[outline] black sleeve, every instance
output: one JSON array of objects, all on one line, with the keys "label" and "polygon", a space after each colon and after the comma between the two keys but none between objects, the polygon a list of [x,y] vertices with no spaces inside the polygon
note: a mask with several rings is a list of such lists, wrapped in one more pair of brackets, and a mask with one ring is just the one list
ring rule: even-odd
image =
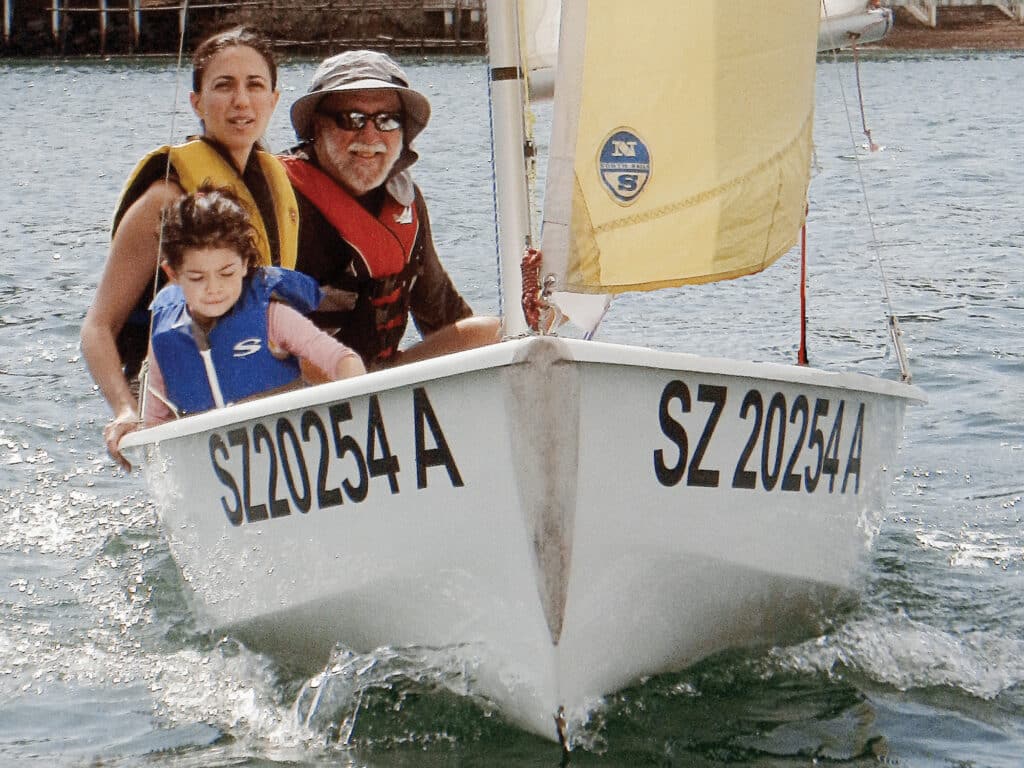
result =
[{"label": "black sleeve", "polygon": [[473,315],[473,311],[458,291],[439,259],[433,242],[426,202],[417,187],[415,204],[420,223],[420,229],[415,247],[420,259],[417,279],[412,288],[410,300],[410,313],[422,337],[456,321]]}]

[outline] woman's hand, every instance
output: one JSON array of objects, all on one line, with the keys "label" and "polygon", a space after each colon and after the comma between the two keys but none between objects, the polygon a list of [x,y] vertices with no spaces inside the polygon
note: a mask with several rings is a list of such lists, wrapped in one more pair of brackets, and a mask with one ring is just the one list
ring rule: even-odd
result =
[{"label": "woman's hand", "polygon": [[109,455],[126,471],[131,471],[131,465],[118,448],[120,441],[126,434],[138,430],[141,426],[137,412],[133,409],[122,412],[104,427],[104,436]]}]

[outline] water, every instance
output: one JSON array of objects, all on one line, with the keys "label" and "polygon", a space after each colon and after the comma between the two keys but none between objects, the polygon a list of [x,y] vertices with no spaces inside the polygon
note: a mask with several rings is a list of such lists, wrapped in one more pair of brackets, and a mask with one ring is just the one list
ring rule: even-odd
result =
[{"label": "water", "polygon": [[[864,151],[851,61],[819,65],[816,177],[811,188],[810,354],[815,365],[895,376],[895,360],[886,352],[885,297],[875,256],[881,258],[916,376],[931,402],[909,412],[894,488],[861,600],[824,635],[794,646],[726,655],[612,696],[594,712],[572,760],[577,765],[791,766],[796,765],[1017,766],[1024,751],[1024,363],[1022,101],[1024,55],[962,54],[877,56],[862,63],[867,119],[880,153]],[[99,432],[108,415],[77,350],[78,330],[104,259],[110,215],[122,181],[142,152],[195,129],[187,109],[172,117],[177,78],[172,65],[161,61],[18,62],[0,61],[0,236],[0,620],[0,764],[63,766],[556,765],[554,746],[515,730],[466,690],[471,671],[446,653],[403,648],[333,659],[337,671],[318,688],[233,642],[195,627],[140,477],[119,474],[105,455]],[[497,310],[484,70],[481,59],[405,61],[434,104],[434,121],[418,143],[423,155],[416,174],[429,199],[439,250],[477,311]],[[797,341],[797,258],[792,253],[761,277],[617,301],[601,335],[606,339],[767,360],[793,360]],[[277,149],[290,143],[286,107],[302,91],[314,64],[294,61],[282,69],[283,99],[268,136]],[[315,692],[337,705],[299,722]]]}]

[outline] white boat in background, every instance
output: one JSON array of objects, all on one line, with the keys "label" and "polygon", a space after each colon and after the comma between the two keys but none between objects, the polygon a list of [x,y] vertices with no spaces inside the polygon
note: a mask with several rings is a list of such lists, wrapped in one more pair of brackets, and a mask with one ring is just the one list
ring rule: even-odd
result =
[{"label": "white boat in background", "polygon": [[894,14],[891,8],[882,6],[878,0],[820,0],[821,6],[817,48],[819,52],[823,52],[881,41],[892,30],[894,23]]},{"label": "white boat in background", "polygon": [[145,459],[145,474],[173,555],[190,587],[198,622],[237,636],[254,648],[322,670],[336,643],[363,653],[382,647],[451,648],[473,662],[472,692],[489,699],[510,722],[554,740],[601,697],[646,676],[683,668],[724,648],[770,644],[812,635],[834,600],[859,590],[876,516],[886,503],[905,407],[924,396],[909,383],[788,364],[748,362],[623,346],[533,331],[520,305],[522,245],[533,242],[525,156],[523,70],[534,22],[560,18],[552,128],[539,277],[547,299],[589,335],[612,294],[732,278],[762,270],[791,249],[803,223],[809,182],[818,13],[804,0],[745,4],[743,14],[719,0],[646,0],[645,13],[631,14],[609,0],[489,0],[488,9],[504,317],[508,339],[500,344],[219,409],[131,434],[121,447]]}]

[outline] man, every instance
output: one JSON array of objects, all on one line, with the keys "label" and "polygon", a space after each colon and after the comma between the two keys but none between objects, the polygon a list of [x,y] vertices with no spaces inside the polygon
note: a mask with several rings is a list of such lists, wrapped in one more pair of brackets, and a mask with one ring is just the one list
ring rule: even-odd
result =
[{"label": "man", "polygon": [[[419,157],[410,145],[430,119],[430,104],[424,96],[410,87],[403,71],[387,55],[369,51],[351,51],[326,59],[314,73],[308,92],[291,106],[291,121],[301,143],[284,161],[297,195],[300,220],[297,269],[315,277],[325,290],[325,300],[311,319],[361,355],[370,370],[496,342],[501,332],[498,317],[474,317],[438,259],[431,235],[426,204],[408,169]],[[410,313],[424,340],[400,352],[397,347],[405,332]]]}]

